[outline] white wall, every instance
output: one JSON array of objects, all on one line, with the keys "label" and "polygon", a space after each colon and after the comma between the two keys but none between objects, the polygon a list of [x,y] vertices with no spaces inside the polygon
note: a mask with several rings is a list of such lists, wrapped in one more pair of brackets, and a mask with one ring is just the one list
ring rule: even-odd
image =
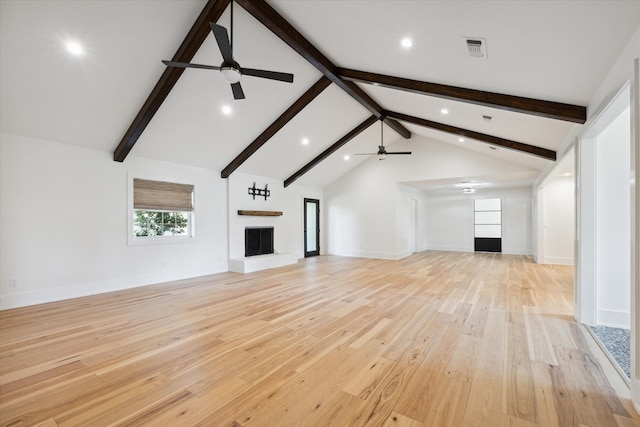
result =
[{"label": "white wall", "polygon": [[[229,259],[239,259],[244,257],[244,231],[246,226],[274,226],[274,250],[278,253],[289,253],[294,254],[299,258],[304,258],[304,198],[311,198],[320,200],[320,228],[323,229],[323,212],[322,190],[293,184],[285,189],[281,180],[235,172],[228,179],[229,233]],[[237,210],[256,210],[283,211],[283,216],[241,216],[237,214]],[[263,196],[254,198],[248,194],[248,189],[255,182],[257,188],[263,188],[268,185],[271,196],[265,200]],[[320,249],[324,254],[324,244],[321,238]]]},{"label": "white wall", "polygon": [[598,324],[627,328],[630,324],[630,252],[629,239],[631,234],[630,223],[630,171],[629,167],[630,157],[630,110],[628,108],[596,137],[596,277],[597,305],[596,320]]},{"label": "white wall", "polygon": [[[412,192],[397,184],[423,180],[459,179],[463,177],[496,174],[522,174],[523,167],[448,144],[420,136],[414,135],[409,141],[401,140],[392,146],[392,150],[412,150],[412,158],[390,157],[383,161],[372,158],[325,188],[325,195],[328,253],[338,255],[393,259],[401,258],[410,254],[409,217],[412,196],[418,201],[418,210],[426,215],[426,219],[421,219],[423,235],[418,247],[425,249],[428,245],[429,217],[427,211],[429,207],[424,196],[418,196],[419,192]],[[506,248],[518,253],[530,253],[528,231],[522,227],[523,221],[530,221],[530,212],[523,209],[530,209],[530,201],[516,197],[511,211],[518,212],[506,225],[505,232],[510,238],[506,242]],[[461,239],[449,239],[447,244],[465,251],[467,247],[456,242]],[[459,226],[455,233],[464,233]]]},{"label": "white wall", "polygon": [[426,212],[428,249],[453,251],[474,252],[474,211],[473,200],[477,198],[502,198],[502,253],[528,255],[532,253],[530,233],[531,227],[531,187],[526,187],[516,188],[479,189],[473,194],[454,193],[444,194],[427,194],[427,207]]},{"label": "white wall", "polygon": [[[427,227],[426,206],[426,196],[424,192],[410,186],[399,184],[397,194],[397,221],[396,226],[398,254],[400,258],[408,256],[415,252],[419,252],[427,249],[427,244],[426,231]],[[415,223],[412,227],[412,200],[416,203]]]},{"label": "white wall", "polygon": [[[113,162],[111,153],[2,133],[0,140],[0,308],[4,309],[105,292],[114,290],[227,271],[226,221],[226,184],[216,171],[139,158],[131,154],[124,163]],[[196,235],[187,243],[128,246],[128,180],[130,175],[147,178],[194,184]],[[10,278],[16,278],[19,286],[9,287]]]},{"label": "white wall", "polygon": [[554,264],[573,265],[574,259],[575,215],[575,180],[573,176],[558,177],[549,181],[538,193],[538,198],[541,220],[539,233],[541,233],[541,256],[536,262],[543,264]]}]

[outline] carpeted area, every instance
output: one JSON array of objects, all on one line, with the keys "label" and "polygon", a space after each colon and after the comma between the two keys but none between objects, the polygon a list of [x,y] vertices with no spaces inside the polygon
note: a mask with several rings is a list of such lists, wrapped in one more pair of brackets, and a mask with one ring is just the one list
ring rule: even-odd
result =
[{"label": "carpeted area", "polygon": [[616,328],[604,326],[590,326],[591,329],[603,345],[608,351],[629,379],[630,377],[630,331],[627,329]]}]

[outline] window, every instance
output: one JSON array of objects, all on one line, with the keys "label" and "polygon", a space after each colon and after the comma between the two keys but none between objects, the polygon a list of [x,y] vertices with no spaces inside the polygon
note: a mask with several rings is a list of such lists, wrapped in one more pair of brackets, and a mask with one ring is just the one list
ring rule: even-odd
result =
[{"label": "window", "polygon": [[133,178],[133,203],[132,234],[135,238],[189,237],[193,236],[193,195],[194,189],[193,185],[181,184],[159,181],[155,181]]},{"label": "window", "polygon": [[502,248],[502,219],[501,198],[494,198],[490,199],[474,199],[474,250],[485,252],[501,252]]}]

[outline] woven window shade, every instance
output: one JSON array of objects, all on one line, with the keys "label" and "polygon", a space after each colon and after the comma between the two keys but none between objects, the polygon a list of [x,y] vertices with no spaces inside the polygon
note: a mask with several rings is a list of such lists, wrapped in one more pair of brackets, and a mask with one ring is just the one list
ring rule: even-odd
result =
[{"label": "woven window shade", "polygon": [[135,178],[133,183],[134,187],[134,209],[177,211],[193,211],[193,206],[192,201],[193,185],[181,184],[140,179]]}]

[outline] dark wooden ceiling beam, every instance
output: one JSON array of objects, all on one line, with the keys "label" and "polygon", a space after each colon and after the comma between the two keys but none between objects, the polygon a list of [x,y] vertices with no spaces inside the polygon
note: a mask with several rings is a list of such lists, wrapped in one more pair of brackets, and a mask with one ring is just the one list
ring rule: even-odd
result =
[{"label": "dark wooden ceiling beam", "polygon": [[287,21],[263,0],[236,0],[244,9],[315,67],[325,76],[372,113],[377,118],[383,117],[385,123],[404,137],[408,139],[411,135],[410,131],[396,121],[383,116],[381,107],[363,90],[355,84],[341,79],[336,72],[337,67]]},{"label": "dark wooden ceiling beam", "polygon": [[[114,161],[123,162],[148,124],[160,107],[184,71],[184,68],[166,67],[162,75],[121,140],[114,152]],[[229,3],[229,0],[209,0],[173,57],[171,61],[182,62],[190,62],[210,32],[209,22],[217,22]]]},{"label": "dark wooden ceiling beam", "polygon": [[264,131],[249,145],[233,160],[225,167],[221,173],[221,178],[227,178],[241,165],[292,119],[325,89],[331,84],[330,80],[323,76],[294,103],[283,113]]},{"label": "dark wooden ceiling beam", "polygon": [[354,82],[368,83],[399,90],[485,106],[494,108],[582,124],[586,122],[586,107],[549,101],[476,90],[421,81],[379,74],[337,67],[334,71],[340,78]]},{"label": "dark wooden ceiling beam", "polygon": [[556,152],[551,150],[519,142],[460,128],[396,112],[390,111],[384,111],[385,115],[396,119],[437,130],[488,143],[494,145],[519,151],[544,158],[548,160],[556,161]]},{"label": "dark wooden ceiling beam", "polygon": [[300,169],[284,181],[284,187],[288,186],[305,174],[318,164],[328,157],[344,145],[350,141],[377,121],[379,120],[374,114],[361,123],[348,133]]}]

